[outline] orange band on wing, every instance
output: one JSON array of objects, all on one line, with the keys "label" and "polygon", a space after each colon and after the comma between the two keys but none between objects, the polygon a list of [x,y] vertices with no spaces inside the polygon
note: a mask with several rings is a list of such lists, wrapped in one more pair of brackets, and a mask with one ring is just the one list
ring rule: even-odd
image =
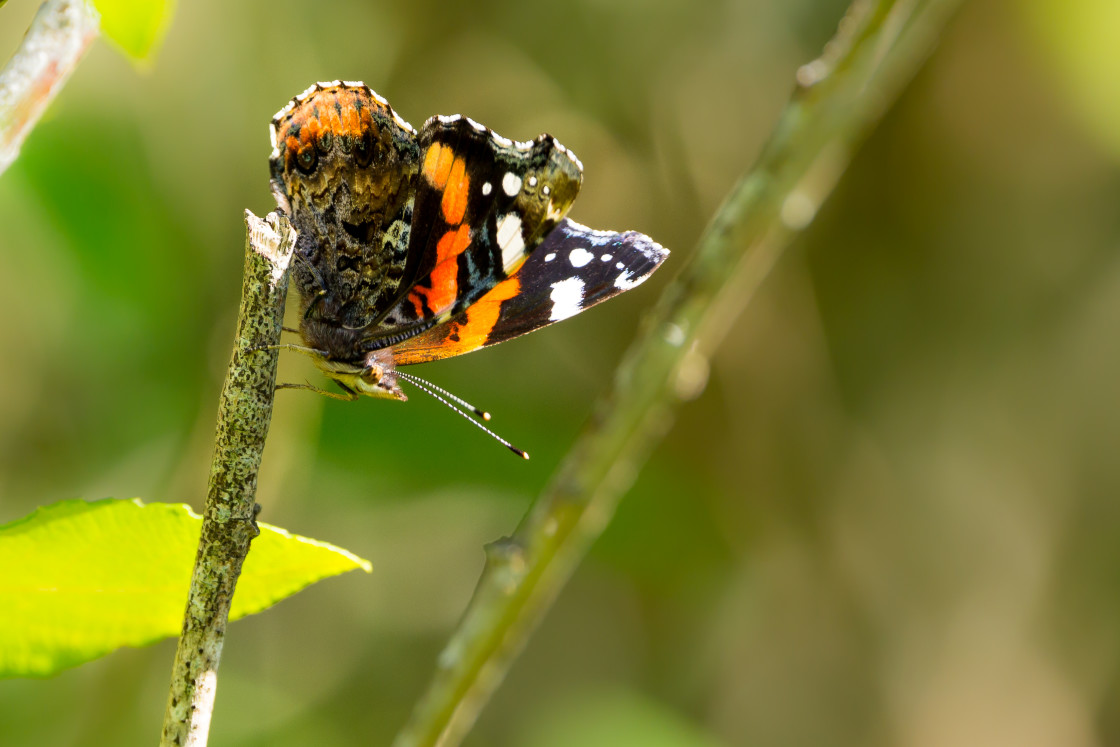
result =
[{"label": "orange band on wing", "polygon": [[392,348],[396,365],[406,365],[441,359],[473,351],[485,345],[491,332],[498,322],[502,303],[518,294],[520,290],[520,280],[516,275],[498,284],[478,301],[470,306],[461,320],[451,323],[445,327],[438,327],[402,342]]},{"label": "orange band on wing", "polygon": [[463,223],[456,229],[450,230],[442,236],[437,244],[437,265],[455,257],[462,253],[471,243],[470,226]]},{"label": "orange band on wing", "polygon": [[460,340],[459,345],[472,348],[483,344],[498,320],[501,303],[515,296],[520,291],[520,280],[516,275],[500,283],[493,288],[477,302],[469,307],[462,321],[452,325]]},{"label": "orange band on wing", "polygon": [[345,120],[344,124],[346,132],[350,134],[353,138],[360,135],[360,124],[358,110],[352,106],[345,109]]},{"label": "orange band on wing", "polygon": [[463,219],[467,205],[470,179],[465,172],[465,161],[461,158],[456,158],[450,172],[444,191],[441,203],[444,218],[448,224],[453,226],[459,224]]},{"label": "orange band on wing", "polygon": [[458,256],[471,244],[470,226],[464,224],[445,233],[437,243],[437,252],[436,265],[428,277],[428,285],[416,284],[410,292],[409,297],[418,317],[424,317],[423,303],[426,299],[428,310],[434,314],[440,314],[453,306],[457,298]]},{"label": "orange band on wing", "polygon": [[322,130],[321,125],[316,115],[309,118],[300,131],[300,136],[301,140],[304,145],[313,145],[320,137]]},{"label": "orange band on wing", "polygon": [[452,260],[437,265],[433,270],[430,276],[431,288],[427,295],[428,305],[431,310],[437,314],[450,307],[454,304],[458,290],[457,286],[458,266],[456,261]]},{"label": "orange band on wing", "polygon": [[[424,310],[423,301],[426,296],[422,296],[419,292],[420,286],[415,286],[409,293],[408,299],[413,305],[417,319],[424,317]],[[428,291],[425,287],[423,290]]]},{"label": "orange band on wing", "polygon": [[443,189],[447,182],[455,159],[453,150],[438,143],[431,145],[425,155],[423,170],[424,175],[435,189]]}]

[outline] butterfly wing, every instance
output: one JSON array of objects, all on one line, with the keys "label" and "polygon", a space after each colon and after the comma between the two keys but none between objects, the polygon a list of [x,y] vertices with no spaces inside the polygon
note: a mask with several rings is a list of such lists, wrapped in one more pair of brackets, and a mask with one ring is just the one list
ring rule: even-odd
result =
[{"label": "butterfly wing", "polygon": [[466,353],[528,333],[569,317],[640,284],[659,267],[670,252],[646,236],[633,230],[623,233],[597,231],[566,219],[549,233],[514,275],[499,283],[452,321],[425,331],[393,346],[394,361],[398,366],[426,362]]},{"label": "butterfly wing", "polygon": [[512,276],[568,211],[578,192],[583,170],[574,156],[551,136],[543,135],[531,142],[515,143],[499,136],[467,118],[456,116],[431,118],[418,134],[423,162],[415,183],[412,226],[408,252],[416,280],[387,314],[366,330],[365,349],[376,350],[393,345],[456,317],[506,279]]}]

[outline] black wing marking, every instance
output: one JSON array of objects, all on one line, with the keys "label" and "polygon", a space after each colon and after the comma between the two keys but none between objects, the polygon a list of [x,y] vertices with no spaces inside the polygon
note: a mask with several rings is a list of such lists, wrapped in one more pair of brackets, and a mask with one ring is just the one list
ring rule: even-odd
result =
[{"label": "black wing marking", "polygon": [[583,172],[577,159],[551,136],[543,135],[531,142],[514,144],[469,119],[457,116],[433,118],[426,123],[419,136],[423,164],[416,180],[408,255],[416,281],[389,313],[366,330],[366,349],[373,350],[393,345],[457,316],[514,273],[568,211],[578,192]]},{"label": "black wing marking", "polygon": [[453,321],[430,329],[392,347],[396,365],[407,365],[459,355],[531,332],[571,316],[640,284],[652,274],[670,253],[647,236],[632,230],[623,233],[598,231],[565,219],[549,234],[513,276],[500,283]]}]

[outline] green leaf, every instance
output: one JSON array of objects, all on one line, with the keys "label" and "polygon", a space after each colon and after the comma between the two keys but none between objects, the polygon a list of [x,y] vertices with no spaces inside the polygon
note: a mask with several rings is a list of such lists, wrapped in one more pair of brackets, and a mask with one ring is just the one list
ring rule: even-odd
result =
[{"label": "green leaf", "polygon": [[101,27],[103,34],[114,42],[130,57],[140,62],[150,62],[165,36],[174,8],[174,0],[93,0],[94,5],[101,15]]},{"label": "green leaf", "polygon": [[[44,676],[87,661],[123,646],[140,646],[179,634],[202,520],[185,505],[108,499],[94,502],[71,500],[53,504],[0,528],[0,677]],[[369,563],[339,548],[260,523],[261,534],[252,543],[232,605],[231,620],[258,612],[320,579],[358,568],[369,571]]]}]

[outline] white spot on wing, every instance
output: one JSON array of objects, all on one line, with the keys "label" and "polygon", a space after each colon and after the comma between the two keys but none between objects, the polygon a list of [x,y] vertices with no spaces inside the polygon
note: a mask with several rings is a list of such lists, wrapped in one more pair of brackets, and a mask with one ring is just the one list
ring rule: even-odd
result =
[{"label": "white spot on wing", "polygon": [[576,277],[571,277],[552,284],[552,292],[550,296],[553,305],[549,321],[559,321],[570,317],[580,312],[582,308],[584,289],[584,284],[582,280]]},{"label": "white spot on wing", "polygon": [[507,172],[503,177],[502,186],[505,193],[511,197],[515,196],[520,192],[522,184],[521,178],[511,172]]},{"label": "white spot on wing", "polygon": [[485,196],[490,194],[492,190],[492,186],[490,182],[486,182],[482,185],[481,190],[482,194]]},{"label": "white spot on wing", "polygon": [[530,176],[528,182],[529,186],[532,187],[536,187],[538,182],[538,180],[536,176]]},{"label": "white spot on wing", "polygon": [[549,252],[544,258],[545,263],[546,262],[550,262],[555,259],[557,253],[553,252]]},{"label": "white spot on wing", "polygon": [[645,280],[648,275],[644,275],[634,278],[629,271],[623,271],[616,279],[614,283],[615,287],[623,291],[629,290],[638,286]]},{"label": "white spot on wing", "polygon": [[573,267],[580,268],[586,265],[594,259],[594,255],[589,252],[585,249],[581,247],[571,251],[569,255],[569,260]]},{"label": "white spot on wing", "polygon": [[613,258],[611,254],[605,254],[600,257],[600,258],[602,262],[608,262]]},{"label": "white spot on wing", "polygon": [[507,213],[497,223],[497,239],[498,245],[502,252],[503,268],[507,273],[523,258],[525,245],[521,233],[521,221],[519,216],[514,213]]}]

